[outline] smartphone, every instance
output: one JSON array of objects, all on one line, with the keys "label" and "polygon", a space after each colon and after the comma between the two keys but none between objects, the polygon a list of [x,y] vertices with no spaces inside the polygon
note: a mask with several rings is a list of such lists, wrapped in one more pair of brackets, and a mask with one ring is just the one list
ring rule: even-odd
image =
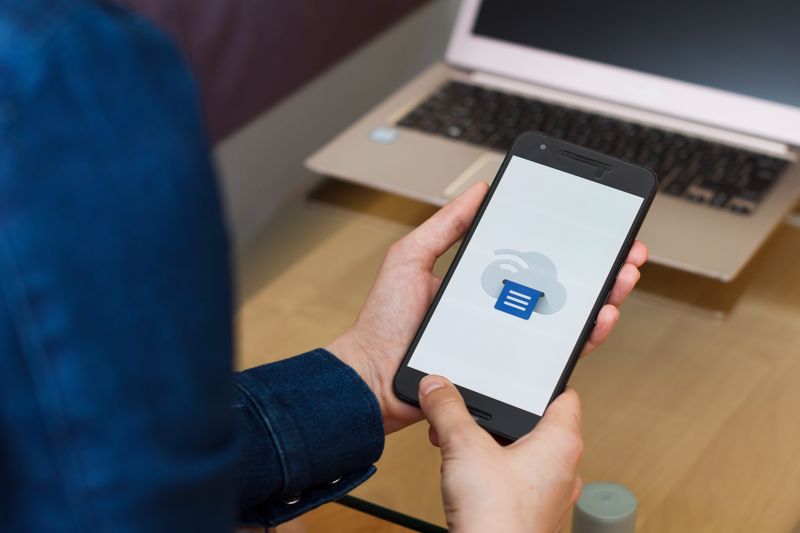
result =
[{"label": "smartphone", "polygon": [[657,191],[657,177],[652,170],[534,132],[520,134],[506,156],[395,377],[393,390],[402,399],[417,406],[419,381],[427,374],[443,375],[456,384],[475,420],[490,432],[513,441],[532,430],[551,401],[562,392]]}]

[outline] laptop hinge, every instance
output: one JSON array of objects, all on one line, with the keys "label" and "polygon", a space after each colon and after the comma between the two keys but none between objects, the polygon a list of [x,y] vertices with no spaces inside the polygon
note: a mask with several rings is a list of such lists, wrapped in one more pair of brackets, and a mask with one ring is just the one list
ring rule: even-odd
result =
[{"label": "laptop hinge", "polygon": [[567,106],[677,132],[774,156],[793,161],[797,159],[797,154],[786,144],[694,122],[575,94],[564,91],[473,70],[469,75],[470,80],[477,85],[482,85]]}]

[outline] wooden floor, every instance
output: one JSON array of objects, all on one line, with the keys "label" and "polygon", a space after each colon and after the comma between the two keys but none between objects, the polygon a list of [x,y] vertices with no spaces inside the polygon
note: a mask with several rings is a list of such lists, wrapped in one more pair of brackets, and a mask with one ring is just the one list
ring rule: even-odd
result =
[{"label": "wooden floor", "polygon": [[[800,523],[800,228],[781,226],[736,284],[726,286],[654,266],[646,268],[642,285],[625,305],[620,323],[608,343],[579,365],[571,382],[583,399],[586,452],[581,471],[585,481],[606,480],[626,484],[639,499],[638,533],[793,532]],[[330,183],[308,198],[284,208],[241,265],[241,305],[238,316],[240,368],[289,356],[329,342],[354,320],[387,247],[434,211],[430,206],[352,186]],[[424,423],[389,437],[377,474],[353,493],[357,496],[437,524],[444,524],[439,493],[438,452],[428,444]],[[352,531],[338,527],[363,527],[353,511],[327,507],[303,519],[309,531]],[[444,271],[450,255],[437,265],[438,272]],[[383,531],[380,525],[367,524],[368,531]]]}]

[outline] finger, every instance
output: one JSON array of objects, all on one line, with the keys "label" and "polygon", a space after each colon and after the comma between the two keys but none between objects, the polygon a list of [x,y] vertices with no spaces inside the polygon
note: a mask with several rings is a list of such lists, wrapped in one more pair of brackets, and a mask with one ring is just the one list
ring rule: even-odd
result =
[{"label": "finger", "polygon": [[470,414],[460,394],[454,385],[444,378],[439,376],[431,375],[426,377],[420,382],[419,395],[420,404],[424,415],[437,435],[439,444],[444,451],[452,446],[465,441],[473,434],[480,434],[482,431]]},{"label": "finger", "polygon": [[646,246],[643,242],[636,240],[630,250],[627,258],[625,263],[630,263],[637,267],[641,267],[647,261],[649,254],[648,248]]},{"label": "finger", "polygon": [[439,289],[441,285],[443,280],[442,279],[435,276],[433,276],[432,279],[432,293],[435,294]]},{"label": "finger", "polygon": [[539,424],[546,427],[553,426],[563,427],[568,430],[579,434],[581,425],[581,408],[579,396],[575,390],[571,388],[567,388],[564,392],[557,397],[547,408],[543,417]]},{"label": "finger", "polygon": [[540,443],[533,437],[537,435],[541,436],[548,434],[557,441],[558,449],[566,453],[570,453],[579,457],[582,452],[581,421],[581,409],[579,395],[572,389],[568,388],[548,406],[542,418],[532,432],[524,436],[513,444],[512,447],[523,448],[530,446],[538,447]]},{"label": "finger", "polygon": [[571,498],[571,506],[576,504],[581,494],[583,486],[583,482],[581,476],[579,475],[575,478],[575,482]]},{"label": "finger", "polygon": [[583,350],[582,355],[586,355],[595,349],[600,345],[606,341],[619,319],[620,314],[618,309],[614,305],[606,304],[601,309],[598,315],[597,321]]},{"label": "finger", "polygon": [[637,267],[631,263],[627,263],[622,266],[619,272],[615,283],[608,298],[608,303],[618,307],[622,305],[640,279],[641,275]]},{"label": "finger", "polygon": [[488,185],[481,180],[473,185],[455,199],[446,205],[403,239],[414,244],[414,249],[422,252],[420,259],[424,261],[426,268],[432,268],[435,260],[451,247],[456,241],[462,237],[473,220],[488,190]]},{"label": "finger", "polygon": [[438,434],[435,429],[431,426],[430,426],[428,431],[429,437],[429,439],[432,445],[436,447],[440,447],[440,444]]}]

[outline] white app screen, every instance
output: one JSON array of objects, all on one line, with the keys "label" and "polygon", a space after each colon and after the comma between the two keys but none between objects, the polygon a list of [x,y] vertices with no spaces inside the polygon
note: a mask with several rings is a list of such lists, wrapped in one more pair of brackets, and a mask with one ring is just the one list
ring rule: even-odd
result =
[{"label": "white app screen", "polygon": [[643,200],[636,196],[513,155],[489,204],[407,365],[426,373],[446,376],[456,384],[538,415],[542,415],[562,373]]}]

